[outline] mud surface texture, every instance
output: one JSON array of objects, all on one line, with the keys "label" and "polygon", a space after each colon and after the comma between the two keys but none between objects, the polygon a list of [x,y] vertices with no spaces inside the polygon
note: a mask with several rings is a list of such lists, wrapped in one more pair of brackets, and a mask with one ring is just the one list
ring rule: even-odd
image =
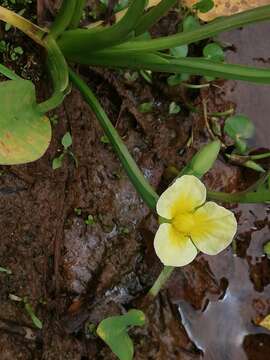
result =
[{"label": "mud surface texture", "polygon": [[[0,360],[59,360],[116,359],[109,349],[91,333],[91,328],[109,315],[118,314],[134,306],[139,307],[142,299],[162,268],[153,250],[153,238],[158,225],[155,217],[141,201],[126,176],[95,118],[77,91],[73,90],[53,116],[58,119],[50,148],[42,159],[32,164],[0,168],[0,266],[12,270],[12,275],[0,273]],[[135,360],[188,360],[195,359],[218,360],[268,360],[270,351],[270,332],[255,325],[270,312],[270,262],[263,254],[262,245],[269,240],[269,207],[261,205],[253,206],[231,206],[239,221],[239,227],[234,246],[215,257],[201,255],[190,265],[175,271],[166,288],[160,293],[155,302],[144,309],[149,321],[146,327],[132,331],[135,347]],[[257,146],[269,147],[269,128],[267,115],[270,111],[268,98],[269,88],[230,82],[221,82],[200,93],[179,86],[169,88],[163,75],[155,75],[151,86],[140,76],[132,82],[126,72],[114,72],[97,69],[81,68],[81,73],[95,91],[105,109],[147,178],[160,194],[172,180],[175,169],[181,169],[198,149],[210,139],[202,112],[202,103],[207,100],[208,112],[225,111],[230,105],[251,116],[257,125]],[[269,24],[235,32],[222,37],[235,45],[236,52],[228,52],[229,58],[235,62],[269,62],[270,42],[265,36],[270,30]],[[225,163],[221,157],[204,181],[213,189],[231,191],[246,187],[252,180],[252,173]],[[24,44],[26,52],[20,61],[24,64],[31,61],[25,73],[38,84],[40,96],[45,96],[47,89],[40,84],[48,80],[35,61],[35,50],[30,43],[12,32],[13,40]],[[72,149],[79,166],[68,155],[60,169],[52,171],[52,160],[61,152],[61,138],[68,131],[72,134],[73,142]],[[26,298],[43,324],[43,330],[36,329],[23,307],[11,295]],[[169,115],[169,105],[173,100],[183,108],[179,114]],[[153,101],[153,110],[149,113],[140,113],[139,104]],[[187,104],[191,102],[201,111],[194,114],[189,112]],[[158,26],[168,28],[168,20],[162,20]],[[90,214],[90,224],[86,221]]]}]

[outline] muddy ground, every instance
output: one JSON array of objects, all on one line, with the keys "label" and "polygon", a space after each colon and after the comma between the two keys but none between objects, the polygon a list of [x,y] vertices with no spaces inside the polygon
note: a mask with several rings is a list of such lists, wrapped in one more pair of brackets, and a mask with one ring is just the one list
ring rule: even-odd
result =
[{"label": "muddy ground", "polygon": [[[0,360],[28,359],[59,360],[115,359],[111,352],[91,331],[92,324],[97,324],[104,318],[142,304],[142,299],[162,267],[153,250],[153,238],[158,225],[155,217],[141,201],[126,176],[110,146],[102,141],[102,130],[77,91],[73,89],[56,113],[58,119],[50,148],[42,159],[32,164],[0,168],[0,224],[1,228],[0,265],[11,270],[12,276],[0,272]],[[188,360],[195,359],[218,360],[268,360],[270,351],[270,332],[255,325],[270,312],[270,262],[263,254],[262,245],[269,240],[270,208],[266,205],[230,205],[240,222],[234,248],[229,248],[216,257],[201,255],[190,265],[176,270],[168,284],[154,303],[144,309],[149,320],[147,327],[132,331],[136,360]],[[134,82],[129,82],[124,72],[114,72],[97,69],[81,68],[81,73],[95,91],[113,122],[147,178],[160,194],[172,179],[172,168],[181,169],[200,146],[210,140],[202,112],[202,102],[207,101],[208,112],[225,111],[232,106],[249,115],[258,126],[254,146],[269,147],[269,127],[266,123],[270,108],[268,97],[269,88],[230,82],[215,82],[213,86],[200,92],[180,87],[169,88],[163,75],[154,75],[152,86],[140,77]],[[265,39],[262,46],[258,44],[270,28],[268,24],[254,27],[249,30],[236,30],[222,39],[235,45],[227,54],[231,60],[260,64],[269,61],[270,47],[269,38]],[[230,191],[244,188],[254,180],[254,174],[239,167],[227,164],[221,156],[215,166],[204,180],[212,189]],[[25,54],[15,65],[5,57],[5,63],[18,69],[37,84],[41,98],[48,92],[46,73],[37,63],[37,51],[30,42],[13,31],[8,35],[3,33],[11,42],[24,44]],[[67,157],[59,170],[52,170],[52,160],[59,154],[61,137],[68,131],[72,134],[73,142],[72,150],[78,161],[78,168],[72,159]],[[10,300],[10,294],[26,298],[44,325],[41,331],[36,329],[20,304]],[[137,107],[145,101],[154,101],[154,110],[148,114],[141,114]],[[178,115],[168,115],[168,108],[171,101],[179,103],[183,109]],[[93,216],[94,224],[88,226],[85,222],[89,214]],[[167,19],[158,24],[161,28],[168,26]],[[197,113],[190,112],[190,103],[198,109]]]}]

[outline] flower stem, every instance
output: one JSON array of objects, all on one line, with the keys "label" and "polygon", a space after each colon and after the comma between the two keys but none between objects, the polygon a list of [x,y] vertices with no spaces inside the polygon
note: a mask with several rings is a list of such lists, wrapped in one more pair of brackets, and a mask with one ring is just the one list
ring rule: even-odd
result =
[{"label": "flower stem", "polygon": [[170,277],[175,267],[169,266],[165,266],[164,268],[158,277],[154,284],[151,288],[148,293],[148,296],[152,298],[155,298],[159,292],[165,284]]},{"label": "flower stem", "polygon": [[14,12],[7,9],[1,6],[0,7],[0,20],[1,20],[17,28],[23,32],[33,40],[37,43],[42,46],[44,46],[44,44],[42,40],[43,38],[47,33],[45,30],[34,24],[28,20],[19,15]]}]

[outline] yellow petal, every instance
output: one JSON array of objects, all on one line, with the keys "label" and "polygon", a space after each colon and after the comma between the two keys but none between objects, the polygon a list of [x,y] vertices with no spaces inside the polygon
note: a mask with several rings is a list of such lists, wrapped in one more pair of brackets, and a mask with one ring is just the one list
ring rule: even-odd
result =
[{"label": "yellow petal", "polygon": [[204,253],[211,255],[216,255],[227,247],[232,241],[237,229],[237,222],[233,213],[221,206],[220,206],[213,202],[208,202],[197,210],[194,215],[194,220],[195,224],[196,224],[192,230],[191,235],[192,240],[197,248]]},{"label": "yellow petal", "polygon": [[193,211],[196,207],[200,206],[205,202],[206,198],[206,189],[203,183],[199,179],[192,175],[184,175],[176,180],[160,197],[157,203],[157,213],[162,217],[168,219],[172,219],[176,214]]},{"label": "yellow petal", "polygon": [[154,247],[157,255],[160,259],[163,264],[167,266],[173,266],[178,267],[186,265],[193,261],[197,254],[197,250],[190,239],[186,236],[177,232],[173,227],[173,226],[167,223],[163,223],[159,228],[156,234],[154,241]]}]

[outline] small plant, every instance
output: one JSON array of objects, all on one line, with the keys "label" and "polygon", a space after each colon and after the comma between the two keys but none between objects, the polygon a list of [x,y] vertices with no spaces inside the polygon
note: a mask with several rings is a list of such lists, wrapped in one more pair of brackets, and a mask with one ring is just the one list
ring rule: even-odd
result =
[{"label": "small plant", "polygon": [[246,140],[247,140],[253,137],[255,130],[255,128],[251,120],[247,117],[243,115],[236,115],[230,117],[226,119],[224,130],[225,132],[235,143],[236,148],[239,153],[240,154],[244,154],[247,150],[247,144]]},{"label": "small plant", "polygon": [[130,360],[133,358],[134,348],[133,343],[131,339],[128,334],[128,330],[133,326],[143,326],[145,323],[145,316],[142,311],[133,309],[134,310],[129,310],[126,314],[118,316],[109,317],[103,320],[99,325],[97,329],[97,333],[100,338],[106,343],[120,360]]},{"label": "small plant", "polygon": [[61,143],[64,149],[63,151],[58,157],[54,158],[52,165],[53,170],[55,170],[61,167],[64,159],[66,155],[67,155],[71,156],[77,167],[77,160],[75,156],[71,150],[70,149],[71,145],[72,147],[72,138],[69,132],[67,132],[63,137],[61,141]]},{"label": "small plant", "polygon": [[0,273],[6,273],[7,275],[11,275],[12,273],[12,271],[8,269],[1,267],[0,268]]},{"label": "small plant", "polygon": [[88,218],[84,220],[85,224],[87,225],[91,225],[95,224],[95,220],[93,216],[93,215],[90,214],[86,217]]},{"label": "small plant", "polygon": [[31,319],[36,328],[41,329],[42,329],[43,325],[41,320],[36,316],[33,309],[31,305],[28,301],[26,297],[22,298],[17,296],[17,295],[10,294],[9,297],[11,300],[16,302],[21,303],[27,313]]},{"label": "small plant", "polygon": [[[220,152],[221,142],[216,140],[204,146],[180,172],[171,186],[159,197],[142,173],[96,97],[89,87],[69,65],[73,63],[119,69],[129,69],[128,81],[135,81],[140,74],[149,85],[153,83],[153,72],[162,72],[168,74],[167,83],[172,86],[180,84],[193,89],[199,89],[210,84],[187,84],[191,75],[201,76],[210,81],[216,78],[241,80],[270,85],[270,70],[226,63],[222,47],[216,42],[208,43],[203,49],[203,57],[189,57],[190,45],[210,38],[224,31],[237,28],[270,18],[270,5],[265,6],[241,13],[204,25],[189,11],[176,34],[152,39],[149,30],[170,8],[176,4],[176,0],[162,0],[145,12],[147,0],[120,1],[114,10],[125,10],[116,15],[117,22],[109,27],[98,23],[89,28],[80,28],[79,24],[86,4],[86,0],[64,0],[60,9],[50,29],[42,28],[0,5],[0,19],[22,31],[47,52],[47,68],[52,80],[53,91],[50,97],[41,103],[37,103],[35,88],[32,82],[23,79],[1,64],[0,72],[10,80],[0,83],[0,165],[24,164],[39,159],[49,146],[52,134],[51,124],[46,114],[61,105],[70,88],[70,83],[77,87],[97,118],[104,132],[103,143],[110,143],[128,176],[141,198],[159,218],[160,224],[154,242],[157,255],[165,266],[147,295],[151,300],[157,295],[168,279],[176,266],[183,266],[191,262],[199,251],[212,255],[217,254],[232,242],[237,226],[233,213],[218,205],[214,201],[226,203],[257,203],[270,201],[269,174],[266,170],[251,188],[241,192],[229,193],[210,191],[199,179],[212,168]],[[142,326],[145,322],[145,315],[139,310],[131,310],[123,315],[104,319],[97,328],[97,333],[121,360],[130,360],[133,356],[133,344],[127,332],[130,326]],[[254,129],[247,118],[232,117],[226,120],[224,131],[234,141],[235,151],[232,155],[240,156],[246,165],[259,159],[269,157],[270,153],[250,155],[246,141],[252,134]],[[53,170],[61,167],[65,155],[71,156],[77,165],[77,161],[71,149],[73,139],[68,131],[62,139],[63,152],[53,160]],[[42,329],[42,323],[35,315],[27,299],[11,295],[10,299],[21,303],[37,328]],[[214,4],[212,0],[199,0],[192,9],[204,13],[212,9]],[[139,112],[146,113],[153,111],[153,102],[146,102],[139,105]],[[170,114],[178,114],[182,108],[172,101],[168,110]],[[84,224],[92,225],[96,219],[89,214]],[[17,47],[12,57],[21,56],[23,50]],[[2,41],[0,51],[6,51],[8,45]],[[74,209],[76,215],[81,215],[81,209]],[[127,230],[123,228],[119,235],[125,235]],[[7,7],[14,1],[5,1]]]}]

